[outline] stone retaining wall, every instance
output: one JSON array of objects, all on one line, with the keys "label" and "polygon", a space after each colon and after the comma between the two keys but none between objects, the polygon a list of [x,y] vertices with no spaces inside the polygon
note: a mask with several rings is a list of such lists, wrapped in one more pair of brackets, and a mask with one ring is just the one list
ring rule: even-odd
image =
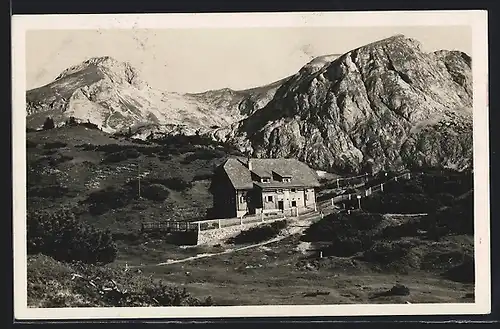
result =
[{"label": "stone retaining wall", "polygon": [[262,222],[246,223],[248,224],[238,225],[216,229],[200,231],[198,233],[197,245],[214,245],[223,242],[229,238],[235,236],[241,232],[250,228],[273,222],[282,220],[285,218],[277,218]]}]

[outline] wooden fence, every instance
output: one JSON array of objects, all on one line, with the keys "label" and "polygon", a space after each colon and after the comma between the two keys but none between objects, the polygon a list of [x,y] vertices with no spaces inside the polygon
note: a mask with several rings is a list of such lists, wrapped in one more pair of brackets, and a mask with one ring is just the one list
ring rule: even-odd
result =
[{"label": "wooden fence", "polygon": [[358,199],[358,197],[363,198],[367,197],[374,193],[381,191],[384,192],[384,185],[392,181],[397,181],[401,179],[411,179],[412,173],[408,172],[404,172],[397,175],[387,180],[382,183],[372,186],[370,186],[363,190],[357,193],[344,194],[336,196],[328,200],[321,202],[320,206],[325,206],[329,204],[333,206],[336,203],[343,201],[354,200]]},{"label": "wooden fence", "polygon": [[228,227],[253,223],[273,221],[286,218],[285,214],[279,214],[275,215],[259,215],[236,218],[231,218],[215,219],[196,221],[191,222],[177,221],[148,222],[142,223],[141,230],[144,232],[169,232],[174,233],[174,232],[197,231],[203,231]]}]

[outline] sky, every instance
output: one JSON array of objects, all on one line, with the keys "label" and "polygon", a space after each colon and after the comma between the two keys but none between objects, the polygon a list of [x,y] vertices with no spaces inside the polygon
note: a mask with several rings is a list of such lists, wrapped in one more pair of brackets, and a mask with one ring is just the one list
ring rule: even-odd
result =
[{"label": "sky", "polygon": [[341,54],[368,43],[398,34],[402,34],[420,41],[425,52],[443,49],[460,50],[472,55],[472,32],[469,26],[408,26],[392,27],[336,27],[258,28],[165,29],[53,30],[29,30],[26,35],[26,81],[28,90],[51,82],[65,69],[92,57],[110,56],[120,61],[127,61],[141,72],[141,76],[151,87],[174,92],[200,92],[222,88],[243,89],[264,85],[294,74],[305,64],[315,57],[330,54]]}]

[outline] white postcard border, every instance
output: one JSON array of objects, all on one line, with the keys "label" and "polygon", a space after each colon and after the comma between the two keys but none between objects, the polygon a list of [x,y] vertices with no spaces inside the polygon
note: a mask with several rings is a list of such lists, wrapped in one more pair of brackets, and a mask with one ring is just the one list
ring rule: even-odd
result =
[{"label": "white postcard border", "polygon": [[[491,309],[489,202],[488,81],[488,66],[487,11],[458,11],[339,12],[283,13],[152,14],[94,15],[14,15],[12,19],[12,75],[13,109],[12,113],[13,179],[14,293],[14,315],[17,320],[56,319],[164,318],[277,317],[390,315],[423,315],[488,314]],[[475,267],[476,279],[474,303],[440,304],[414,304],[290,305],[206,307],[93,308],[27,308],[26,251],[26,176],[25,95],[26,89],[25,36],[27,30],[58,29],[116,29],[207,28],[353,26],[444,26],[468,26],[472,27],[473,47],[472,59],[474,104],[474,180],[475,224]]]}]

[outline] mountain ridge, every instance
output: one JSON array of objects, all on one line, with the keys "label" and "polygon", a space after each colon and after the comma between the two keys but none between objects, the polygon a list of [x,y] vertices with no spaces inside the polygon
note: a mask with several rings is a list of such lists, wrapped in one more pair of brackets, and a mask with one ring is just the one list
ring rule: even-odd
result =
[{"label": "mountain ridge", "polygon": [[198,93],[174,93],[151,88],[129,64],[119,62],[109,57],[93,58],[65,70],[50,84],[27,92],[27,122],[39,127],[47,115],[51,115],[61,122],[71,115],[100,124],[105,131],[113,132],[132,127],[134,138],[158,138],[171,134],[200,134],[222,142],[235,145],[243,152],[256,157],[294,157],[323,170],[355,172],[393,168],[433,166],[461,169],[472,166],[472,77],[470,56],[460,51],[441,50],[425,53],[417,40],[397,35],[356,48],[341,55],[332,54],[313,58],[294,74],[264,86],[241,90],[226,88]]},{"label": "mountain ridge", "polygon": [[441,166],[461,169],[470,167],[472,162],[472,79],[469,56],[460,52],[443,51],[435,53],[423,53],[419,41],[401,36],[395,36],[349,51],[315,72],[301,71],[284,83],[266,107],[227,129],[220,129],[210,134],[213,138],[234,144],[253,156],[262,157],[296,157],[321,169],[341,171],[358,172],[371,165],[375,171],[391,168],[397,169],[410,166]]}]

